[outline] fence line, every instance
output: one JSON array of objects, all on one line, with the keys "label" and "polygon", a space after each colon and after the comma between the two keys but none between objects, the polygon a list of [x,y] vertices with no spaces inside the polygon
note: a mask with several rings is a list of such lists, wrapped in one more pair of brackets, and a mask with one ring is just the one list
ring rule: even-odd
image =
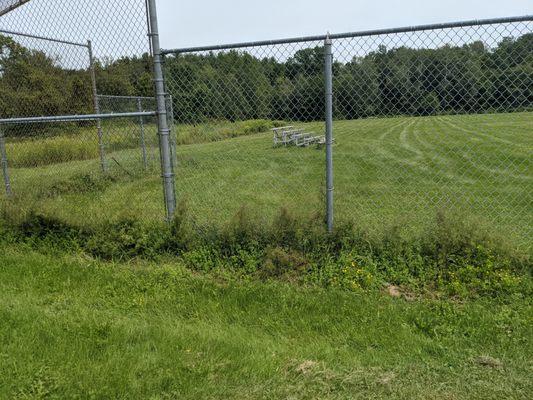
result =
[{"label": "fence line", "polygon": [[[493,218],[514,232],[528,232],[532,229],[518,222],[528,213],[527,207],[515,205],[514,192],[528,196],[525,187],[487,173],[498,169],[487,160],[500,159],[499,168],[503,171],[517,171],[516,177],[527,179],[527,168],[505,148],[488,151],[498,138],[474,129],[471,134],[481,141],[476,148],[455,133],[473,129],[461,125],[448,128],[449,119],[434,118],[431,123],[451,134],[456,143],[439,135],[430,135],[425,122],[406,119],[396,126],[393,122],[365,121],[365,126],[385,126],[376,137],[366,137],[365,128],[355,121],[372,117],[397,117],[512,112],[533,110],[526,68],[521,69],[527,58],[523,53],[532,32],[533,16],[491,19],[295,38],[165,50],[167,89],[176,100],[175,120],[186,125],[215,124],[219,121],[243,121],[256,119],[279,120],[287,129],[275,128],[274,147],[305,147],[323,141],[312,131],[325,133],[324,174],[314,172],[317,161],[312,153],[290,151],[285,157],[263,150],[261,157],[246,158],[253,148],[237,141],[222,143],[198,171],[184,164],[187,171],[211,182],[209,188],[200,184],[182,187],[183,195],[214,208],[219,207],[219,202],[208,199],[234,199],[237,192],[223,187],[225,166],[236,164],[241,171],[261,171],[263,165],[274,165],[274,159],[283,167],[262,185],[252,180],[244,186],[259,186],[258,192],[277,193],[280,208],[291,204],[298,212],[311,204],[309,192],[319,186],[323,200],[311,206],[314,210],[325,204],[324,220],[329,231],[333,229],[333,212],[338,220],[355,219],[361,226],[391,224],[391,219],[412,213],[420,224],[441,207],[473,210],[487,219]],[[243,200],[236,200],[227,207],[237,213],[238,203],[254,196],[244,189]],[[501,202],[509,204],[506,217],[499,210]],[[351,142],[359,135],[366,138],[358,146]],[[481,194],[489,187],[493,188],[492,196]],[[514,183],[513,191],[505,192],[504,187]],[[397,141],[389,148],[388,142],[393,135]],[[475,151],[480,148],[487,149],[487,155]],[[333,185],[333,161],[335,161],[335,185]],[[519,126],[519,136],[525,127]]]},{"label": "fence line", "polygon": [[[176,209],[177,198],[187,200],[197,225],[226,222],[249,205],[267,220],[285,208],[300,218],[322,218],[330,233],[340,221],[354,222],[362,228],[387,227],[404,218],[418,228],[440,209],[458,209],[483,218],[510,234],[531,237],[531,182],[528,128],[533,110],[530,62],[533,15],[436,24],[165,50],[160,49],[155,0],[128,0],[106,3],[104,10],[90,2],[35,0],[0,19],[0,32],[15,39],[5,43],[18,51],[5,51],[0,59],[0,82],[6,111],[0,116],[2,164],[6,193],[11,190],[36,205],[52,202],[56,193],[68,192],[70,182],[84,182],[93,190],[103,190],[93,213],[102,219],[115,218],[124,207],[143,218],[164,217],[170,221]],[[121,180],[145,179],[154,171],[160,172],[163,197],[153,203],[153,186],[140,181],[135,191],[119,186]],[[82,18],[95,19],[104,11],[114,18],[109,24],[84,24]],[[86,171],[108,177],[104,185],[82,176]],[[158,157],[160,165],[154,170],[150,162]],[[42,84],[36,85],[30,78],[36,76]],[[86,43],[75,43],[81,39],[92,38]],[[17,33],[28,30],[39,35]],[[66,195],[62,207],[70,205]]]},{"label": "fence line", "polygon": [[90,46],[86,43],[81,43],[48,37],[31,34],[7,30],[0,30],[0,34],[5,34],[9,35],[18,36],[46,41],[61,44],[71,45],[74,46],[87,48]]},{"label": "fence line", "polygon": [[67,122],[88,121],[96,121],[100,119],[117,119],[122,118],[145,117],[153,117],[158,114],[154,111],[145,111],[141,112],[112,113],[102,114],[94,114],[74,115],[39,117],[12,118],[4,119],[0,119],[0,125],[22,124],[33,123]]},{"label": "fence line", "polygon": [[132,96],[118,95],[114,95],[98,94],[97,96],[102,99],[116,99],[131,100],[135,100],[139,99],[144,100],[154,100],[155,102],[155,97],[139,96]]},{"label": "fence line", "polygon": [[475,20],[447,23],[421,25],[386,29],[381,29],[351,32],[310,36],[297,37],[282,39],[245,42],[218,45],[190,47],[171,49],[162,49],[162,55],[190,53],[209,51],[225,50],[286,44],[319,41],[324,41],[328,38],[332,40],[369,36],[415,32],[420,31],[450,29],[454,28],[467,27],[520,22],[527,22],[533,20],[533,15],[499,18]]},{"label": "fence line", "polygon": [[9,5],[1,10],[0,11],[0,16],[2,16],[12,11],[30,1],[31,0],[14,0],[12,4]]}]

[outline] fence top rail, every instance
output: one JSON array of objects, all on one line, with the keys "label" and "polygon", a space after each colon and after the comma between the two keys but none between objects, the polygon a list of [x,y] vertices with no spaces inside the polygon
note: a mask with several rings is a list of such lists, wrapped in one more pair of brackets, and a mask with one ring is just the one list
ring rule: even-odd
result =
[{"label": "fence top rail", "polygon": [[35,123],[64,122],[87,121],[93,121],[105,119],[132,118],[130,117],[151,117],[157,115],[155,111],[146,111],[142,112],[113,113],[101,114],[72,115],[62,116],[31,117],[0,119],[0,125]]},{"label": "fence top rail", "polygon": [[31,0],[20,0],[0,10],[0,16],[2,16],[12,11],[26,3],[30,1]]},{"label": "fence top rail", "polygon": [[274,45],[305,42],[320,41],[325,41],[328,37],[331,39],[340,39],[403,33],[432,30],[450,29],[454,28],[511,23],[522,22],[529,22],[533,21],[533,15],[526,15],[522,16],[475,20],[457,22],[434,24],[421,25],[387,29],[369,30],[363,31],[300,37],[272,40],[246,42],[229,44],[171,49],[162,49],[162,55],[192,53],[197,52],[223,50]]},{"label": "fence top rail", "polygon": [[81,43],[65,40],[53,38],[37,35],[26,33],[14,31],[0,29],[0,34],[4,34],[24,37],[36,39],[51,42],[70,45],[75,46],[87,48],[89,47],[89,43]]},{"label": "fence top rail", "polygon": [[98,94],[97,96],[100,98],[119,99],[123,99],[127,100],[132,99],[153,100],[155,100],[155,97],[139,96],[130,96],[112,95]]}]

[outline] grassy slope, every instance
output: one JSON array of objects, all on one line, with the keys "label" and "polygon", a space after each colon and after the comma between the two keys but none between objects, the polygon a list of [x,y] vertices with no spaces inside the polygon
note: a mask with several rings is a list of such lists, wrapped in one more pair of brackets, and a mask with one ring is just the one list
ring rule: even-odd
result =
[{"label": "grassy slope", "polygon": [[[488,300],[456,304],[448,302],[399,300],[376,294],[358,294],[292,287],[279,283],[236,282],[205,276],[194,276],[177,265],[109,264],[57,254],[49,257],[21,247],[9,245],[0,255],[0,398],[54,398],[249,399],[348,399],[386,398],[391,399],[527,399],[533,390],[531,361],[532,351],[531,305],[522,299],[507,305]],[[499,359],[502,365],[484,366],[476,359],[482,355]]]},{"label": "grassy slope", "polygon": [[[533,148],[531,137],[532,113],[514,114],[376,119],[353,121],[336,121],[335,126],[336,210],[338,219],[352,219],[365,228],[397,223],[408,224],[417,228],[433,217],[437,209],[454,208],[479,217],[498,226],[501,233],[527,243],[532,231],[533,209],[530,191],[533,167],[530,155]],[[180,198],[188,198],[191,210],[202,221],[226,221],[244,204],[252,206],[267,218],[283,207],[305,215],[323,210],[324,153],[315,149],[271,148],[271,133],[262,133],[213,142],[178,146],[177,193]],[[151,155],[151,172],[143,176],[140,171],[140,153],[138,149],[110,152],[120,165],[110,160],[111,170],[120,175],[117,183],[111,183],[97,192],[76,190],[80,183],[76,180],[59,195],[49,195],[49,187],[64,186],[64,182],[88,171],[98,176],[98,160],[90,160],[51,165],[44,169],[12,169],[14,189],[25,204],[30,203],[70,222],[77,222],[83,214],[83,222],[113,219],[120,215],[129,214],[149,219],[160,219],[163,212],[155,149]],[[217,127],[205,126],[207,139],[218,139]],[[317,133],[322,130],[322,124],[306,124]],[[41,188],[41,199],[33,201],[36,188]],[[189,130],[183,143],[191,140]]]}]

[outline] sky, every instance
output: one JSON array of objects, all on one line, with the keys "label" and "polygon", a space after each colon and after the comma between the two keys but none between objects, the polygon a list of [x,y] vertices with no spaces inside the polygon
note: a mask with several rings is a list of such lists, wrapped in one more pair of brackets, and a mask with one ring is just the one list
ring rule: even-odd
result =
[{"label": "sky", "polygon": [[323,34],[327,32],[335,33],[413,25],[533,14],[533,0],[375,0],[369,1],[351,0],[203,0],[157,0],[162,46],[164,48],[176,48],[248,41]]},{"label": "sky", "polygon": [[[264,0],[157,0],[161,43],[164,49],[264,40],[336,33],[478,19],[504,17],[533,14],[533,0]],[[146,18],[143,0],[33,0],[16,10],[0,18],[0,28],[86,43],[89,38],[92,42],[95,56],[101,59],[140,54],[149,50],[146,32]],[[87,61],[86,50],[49,45],[44,42],[24,40],[17,38],[23,45],[49,52],[69,65],[85,65]],[[501,36],[495,35],[492,41],[500,40]],[[456,46],[462,44],[456,40]]]}]

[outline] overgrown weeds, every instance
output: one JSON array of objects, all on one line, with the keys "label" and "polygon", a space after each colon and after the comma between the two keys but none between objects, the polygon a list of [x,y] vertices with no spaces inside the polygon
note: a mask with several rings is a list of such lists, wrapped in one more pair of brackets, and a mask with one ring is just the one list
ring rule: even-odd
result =
[{"label": "overgrown weeds", "polygon": [[[34,168],[75,161],[99,159],[99,151],[94,139],[96,132],[96,127],[80,127],[67,125],[62,129],[53,130],[50,135],[19,138],[9,141],[6,145],[11,168]],[[131,149],[139,146],[139,142],[135,135],[127,134],[138,129],[118,122],[114,127],[109,127],[110,131],[105,137],[105,145],[108,151],[117,151],[125,149]],[[147,129],[153,130],[156,128],[148,127]],[[152,133],[149,138],[156,137]]]},{"label": "overgrown weeds", "polygon": [[[67,125],[64,129],[58,129],[45,136],[39,136],[16,139],[8,142],[7,151],[10,156],[10,166],[14,168],[34,168],[75,161],[92,160],[99,159],[99,150],[94,141],[95,127],[80,127]],[[250,120],[248,121],[233,122],[214,121],[198,125],[179,125],[176,129],[177,144],[182,145],[213,142],[231,138],[266,132],[274,127],[283,125],[283,122],[266,120]],[[139,146],[139,140],[136,133],[137,127],[118,121],[114,126],[105,127],[108,132],[105,137],[105,145],[108,152],[115,152],[128,149],[133,149]],[[152,148],[156,146],[156,127],[150,124],[146,124],[148,146]]]},{"label": "overgrown weeds", "polygon": [[214,121],[196,125],[178,125],[176,134],[178,145],[183,145],[212,142],[242,136],[258,133],[266,132],[272,128],[285,124],[281,121],[259,120],[253,120],[232,122],[220,121]]},{"label": "overgrown weeds", "polygon": [[531,255],[520,253],[466,218],[440,213],[421,235],[413,237],[405,234],[400,227],[394,227],[379,235],[371,235],[348,224],[341,226],[332,234],[326,232],[320,219],[312,219],[303,223],[284,208],[269,225],[244,207],[223,227],[200,225],[189,215],[186,203],[182,201],[171,224],[141,222],[133,217],[128,217],[93,228],[74,227],[35,213],[28,213],[22,221],[4,220],[4,228],[10,240],[25,241],[33,245],[82,251],[96,258],[110,260],[125,260],[135,258],[157,259],[161,257],[173,257],[179,259],[190,269],[203,272],[218,270],[263,280],[274,279],[326,287],[337,287],[354,291],[377,290],[392,285],[419,293],[430,292],[434,295],[456,296],[461,298],[482,296],[503,297],[516,294],[526,296],[532,294],[531,277]]}]

